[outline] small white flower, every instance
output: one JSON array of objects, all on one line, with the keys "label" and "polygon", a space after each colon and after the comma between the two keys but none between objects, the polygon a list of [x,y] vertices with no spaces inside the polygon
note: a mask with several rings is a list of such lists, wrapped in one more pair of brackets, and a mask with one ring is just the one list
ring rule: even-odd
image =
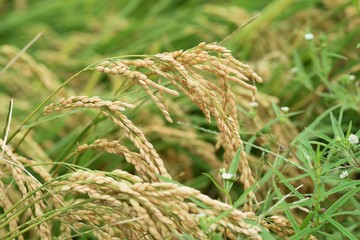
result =
[{"label": "small white flower", "polygon": [[356,79],[356,76],[354,75],[350,75],[349,74],[348,79],[352,81]]},{"label": "small white flower", "polygon": [[359,142],[359,137],[358,136],[354,134],[350,134],[349,138],[348,136],[348,141],[352,144],[358,144]]},{"label": "small white flower", "polygon": [[233,174],[229,173],[225,173],[227,172],[221,174],[221,175],[224,180],[229,180],[234,178],[235,176]]},{"label": "small white flower", "polygon": [[285,106],[284,106],[280,108],[283,112],[287,113],[289,111],[289,107]]},{"label": "small white flower", "polygon": [[340,175],[341,180],[342,179],[346,178],[349,174],[348,175],[348,171],[343,171]]},{"label": "small white flower", "polygon": [[306,33],[304,36],[305,39],[309,41],[314,39],[314,35],[311,33]]},{"label": "small white flower", "polygon": [[248,104],[252,107],[258,107],[258,103],[256,102],[251,102]]}]

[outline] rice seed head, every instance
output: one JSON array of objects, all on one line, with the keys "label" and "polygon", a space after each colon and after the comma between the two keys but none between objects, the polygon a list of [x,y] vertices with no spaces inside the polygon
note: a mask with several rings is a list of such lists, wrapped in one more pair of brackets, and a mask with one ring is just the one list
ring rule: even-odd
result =
[{"label": "rice seed head", "polygon": [[[219,145],[223,146],[225,150],[224,157],[225,163],[229,164],[237,149],[242,146],[242,141],[238,133],[238,129],[236,107],[234,107],[234,96],[227,86],[227,82],[233,82],[253,92],[252,99],[255,100],[256,87],[252,84],[246,83],[250,81],[257,82],[263,81],[249,66],[238,61],[231,55],[231,51],[215,43],[201,43],[193,49],[158,54],[144,58],[147,60],[115,60],[111,62],[108,61],[98,65],[97,70],[105,72],[104,66],[110,68],[117,68],[122,69],[121,74],[133,81],[138,83],[156,104],[168,121],[172,122],[169,114],[165,106],[155,94],[148,88],[156,85],[150,83],[150,79],[139,71],[147,72],[147,76],[153,74],[167,79],[194,102],[195,102],[204,113],[209,122],[213,115],[220,130],[220,138]],[[250,187],[255,181],[252,175],[244,150],[242,150],[239,170],[242,174],[241,181],[246,188]],[[204,84],[206,78],[198,72],[199,70],[208,72],[219,79],[223,83],[222,102],[212,90],[208,88],[209,84]],[[130,70],[129,66],[136,66],[136,70]],[[234,118],[229,118],[227,114]]]},{"label": "rice seed head", "polygon": [[59,111],[64,109],[79,108],[93,108],[100,109],[104,107],[108,108],[114,111],[125,111],[126,108],[134,108],[135,106],[131,104],[119,101],[109,101],[103,100],[100,98],[96,96],[91,97],[85,96],[72,96],[72,97],[60,99],[57,103],[52,103],[48,105],[44,108],[43,113],[46,115],[55,111]]}]

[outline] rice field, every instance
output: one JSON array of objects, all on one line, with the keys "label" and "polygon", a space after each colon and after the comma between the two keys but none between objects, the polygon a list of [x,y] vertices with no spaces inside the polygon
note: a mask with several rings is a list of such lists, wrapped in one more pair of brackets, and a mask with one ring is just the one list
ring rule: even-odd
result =
[{"label": "rice field", "polygon": [[360,2],[355,0],[193,1],[168,0],[96,1],[0,0],[0,118],[2,133],[0,140],[0,239],[183,239],[271,239],[349,239],[360,239],[360,57]]}]

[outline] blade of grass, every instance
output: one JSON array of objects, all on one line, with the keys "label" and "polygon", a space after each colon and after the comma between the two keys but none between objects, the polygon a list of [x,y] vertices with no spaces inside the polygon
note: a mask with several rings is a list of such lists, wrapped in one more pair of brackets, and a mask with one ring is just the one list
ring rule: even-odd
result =
[{"label": "blade of grass", "polygon": [[242,148],[242,146],[240,146],[236,152],[235,156],[233,158],[228,171],[229,171],[230,174],[235,175],[236,175],[237,170],[239,165],[240,159],[240,155]]},{"label": "blade of grass", "polygon": [[330,112],[330,116],[332,127],[336,138],[337,137],[342,139],[345,138],[344,134],[341,128],[341,120],[337,121],[333,114],[331,113]]},{"label": "blade of grass", "polygon": [[304,199],[304,196],[295,189],[297,188],[295,188],[288,182],[287,178],[276,169],[274,168],[272,168],[275,174],[279,177],[281,181],[294,195],[300,199]]},{"label": "blade of grass", "polygon": [[287,239],[290,240],[307,239],[308,239],[308,237],[312,234],[316,233],[318,231],[319,227],[312,227],[310,224],[309,226],[300,231],[299,231],[295,234],[289,238]]},{"label": "blade of grass", "polygon": [[19,57],[29,49],[42,35],[45,32],[40,32],[18,53],[16,55],[11,61],[7,63],[7,64],[0,72],[0,76],[13,64],[17,61]]},{"label": "blade of grass", "polygon": [[349,231],[341,224],[333,219],[327,214],[324,214],[323,217],[326,220],[332,225],[336,228],[345,236],[349,239],[352,240],[357,240],[359,239],[355,236]]},{"label": "blade of grass", "polygon": [[305,138],[308,134],[308,131],[311,130],[315,129],[316,126],[321,123],[322,119],[324,118],[333,111],[338,108],[342,106],[341,105],[337,105],[328,109],[322,113],[303,131],[297,136],[294,139],[291,143],[291,145],[295,144],[297,142],[301,139]]},{"label": "blade of grass", "polygon": [[360,188],[355,188],[347,192],[341,197],[333,204],[326,210],[326,214],[329,216],[331,216],[341,207],[348,202],[351,197],[354,197],[355,194],[360,191]]},{"label": "blade of grass", "polygon": [[349,182],[341,182],[339,185],[332,188],[328,191],[326,192],[326,196],[329,196],[336,193],[343,191],[347,191],[347,189],[353,187],[358,188],[360,185],[360,181],[353,181]]},{"label": "blade of grass", "polygon": [[256,186],[255,184],[253,185],[242,193],[240,197],[236,200],[232,208],[229,209],[223,212],[215,218],[214,218],[209,222],[209,226],[217,222],[231,213],[232,211],[240,206],[245,203],[246,199],[246,198],[249,194],[251,192],[256,188]]},{"label": "blade of grass", "polygon": [[56,115],[50,115],[43,117],[40,119],[31,123],[24,125],[21,128],[21,130],[23,130],[27,129],[32,128],[39,125],[56,119],[65,117],[69,115],[71,115],[77,112],[81,111],[81,109],[74,109],[66,112],[57,113]]},{"label": "blade of grass", "polygon": [[[273,183],[273,187],[277,196],[279,200],[278,204],[280,204],[281,205],[284,212],[293,228],[295,232],[295,233],[299,231],[300,230],[295,218],[289,209],[290,209],[285,201],[286,198],[290,197],[291,194],[286,194],[288,195],[283,196],[276,184],[274,180]],[[273,207],[277,205],[275,203],[275,205]]]},{"label": "blade of grass", "polygon": [[6,123],[3,134],[3,138],[2,151],[0,157],[1,158],[3,158],[3,155],[5,147],[7,143],[8,133],[9,135],[11,121],[13,108],[13,99],[11,99],[9,103],[9,109],[8,114],[6,119]]}]

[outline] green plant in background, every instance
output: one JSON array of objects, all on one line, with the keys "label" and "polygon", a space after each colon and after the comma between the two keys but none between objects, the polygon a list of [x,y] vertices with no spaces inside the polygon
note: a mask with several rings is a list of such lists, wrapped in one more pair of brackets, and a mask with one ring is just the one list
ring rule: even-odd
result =
[{"label": "green plant in background", "polygon": [[[292,237],[294,239],[312,234],[318,231],[322,236],[334,238],[336,236],[346,237],[350,239],[357,239],[357,234],[352,233],[353,227],[352,219],[357,218],[359,213],[355,206],[344,207],[346,203],[356,201],[356,196],[359,190],[358,187],[359,181],[348,178],[349,172],[358,172],[358,167],[351,162],[357,162],[359,158],[359,153],[354,154],[350,149],[356,146],[356,142],[357,136],[353,134],[349,141],[344,134],[341,125],[343,111],[341,111],[338,121],[330,112],[334,137],[334,139],[317,131],[312,131],[311,135],[315,136],[320,140],[309,141],[305,139],[299,140],[301,153],[299,158],[305,167],[307,174],[315,184],[313,192],[311,196],[311,207],[312,209],[304,219],[300,227],[301,230]],[[336,229],[337,233],[333,236],[328,232],[323,229],[330,229],[329,224]],[[347,135],[350,136],[351,123]]]}]

